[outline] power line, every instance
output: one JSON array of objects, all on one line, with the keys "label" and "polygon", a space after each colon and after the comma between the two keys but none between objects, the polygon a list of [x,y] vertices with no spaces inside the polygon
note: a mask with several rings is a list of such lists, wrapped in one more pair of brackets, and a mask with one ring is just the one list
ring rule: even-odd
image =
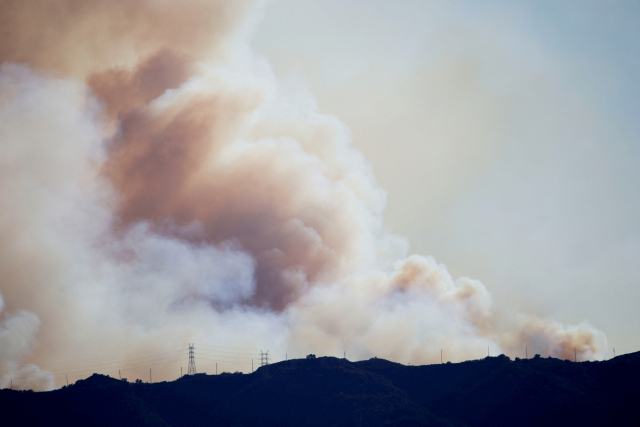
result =
[{"label": "power line", "polygon": [[218,359],[229,359],[246,360],[250,360],[253,358],[247,357],[228,356],[224,355],[208,354],[204,354],[196,352],[197,353],[193,353],[199,358],[212,357]]},{"label": "power line", "polygon": [[181,349],[177,350],[165,351],[144,355],[132,356],[114,356],[106,358],[100,358],[103,360],[99,362],[89,360],[83,361],[73,361],[54,364],[48,364],[38,365],[43,369],[52,371],[61,370],[66,370],[67,366],[78,367],[84,367],[109,366],[127,364],[155,358],[169,357],[173,355],[178,355]]},{"label": "power line", "polygon": [[[63,362],[41,367],[54,372],[54,379],[68,382],[69,374],[74,378],[84,378],[96,372],[122,379],[122,372],[139,372],[134,375],[143,375],[142,370],[151,364],[155,367],[172,364],[181,359],[179,350],[167,350],[149,354],[132,354],[83,359],[76,361]],[[231,364],[253,365],[253,358],[247,356],[261,354],[261,365],[270,364],[270,352],[246,352],[247,348],[241,349],[246,351],[228,351],[220,349],[239,349],[232,347],[202,345],[209,348],[199,348],[200,352],[196,353],[195,343],[189,343],[189,359],[188,376],[198,372],[195,366],[195,359],[198,358],[203,360]],[[152,382],[152,369],[149,367],[149,381]]]},{"label": "power line", "polygon": [[231,347],[219,346],[215,346],[204,344],[199,344],[198,343],[199,347],[204,347],[221,348],[230,349],[241,350],[254,351],[259,349],[251,348],[243,348]]},{"label": "power line", "polygon": [[199,351],[194,354],[209,357],[219,357],[226,358],[243,359],[247,359],[247,360],[252,358],[251,356],[255,356],[259,355],[259,353],[249,356],[245,356],[244,354],[239,355],[235,355],[232,353],[221,354],[219,353],[206,353]]},{"label": "power line", "polygon": [[217,362],[221,363],[238,364],[249,364],[252,362],[248,361],[240,361],[230,360],[212,359],[199,357],[197,359],[199,360],[203,360]]},{"label": "power line", "polygon": [[[150,361],[138,362],[132,365],[125,365],[123,369],[118,370],[117,368],[123,366],[117,365],[113,365],[109,367],[104,367],[96,368],[96,367],[73,370],[66,372],[66,374],[71,374],[75,376],[83,376],[83,374],[87,374],[96,373],[97,370],[106,373],[115,373],[119,371],[131,371],[146,367],[151,363],[155,366],[162,366],[182,360],[182,356],[179,357],[163,358]],[[58,372],[53,372],[56,379],[64,378],[65,374]]]},{"label": "power line", "polygon": [[[149,357],[134,362],[122,364],[123,363],[112,363],[100,365],[95,365],[84,367],[80,367],[77,369],[67,370],[66,373],[72,373],[94,371],[117,371],[119,367],[122,370],[130,370],[140,366],[147,366],[150,364],[161,364],[168,363],[181,358],[180,354],[175,354],[177,355]],[[57,370],[45,369],[54,373],[59,372],[57,373],[66,372],[61,370]]]},{"label": "power line", "polygon": [[[45,365],[41,365],[42,369],[52,372],[56,380],[66,381],[69,374],[75,377],[84,377],[96,372],[107,373],[122,379],[122,372],[138,371],[143,367],[148,367],[150,363],[154,366],[161,366],[173,363],[179,360],[180,351],[177,347],[175,350],[169,349],[150,354],[144,354],[138,353],[122,355],[97,357],[56,363]],[[210,348],[200,348],[200,352],[195,353],[195,344],[189,344],[193,354],[193,365],[195,365],[195,357],[199,353],[206,357],[197,357],[201,359],[233,364],[251,364],[251,357],[260,354],[256,352],[246,352],[253,349],[232,347],[203,345],[201,346]],[[242,351],[227,351],[221,349],[233,350],[237,349]]]},{"label": "power line", "polygon": [[[51,369],[51,368],[60,367],[68,365],[73,365],[75,366],[79,363],[83,364],[86,363],[96,363],[96,361],[104,361],[118,359],[131,359],[146,358],[149,353],[139,353],[135,354],[131,354],[115,356],[108,356],[96,358],[86,359],[78,359],[71,361],[67,361],[49,364],[41,364],[38,366]],[[155,355],[170,353],[181,351],[185,347],[177,347],[153,353]]]},{"label": "power line", "polygon": [[[57,380],[65,379],[65,375],[72,375],[72,377],[81,378],[85,378],[95,373],[99,373],[111,376],[112,374],[114,378],[119,374],[117,374],[118,370],[116,369],[104,370],[90,369],[92,370],[76,371],[72,371],[66,374],[58,373],[54,373],[54,378]],[[126,372],[139,372],[148,366],[148,364],[140,365],[122,370]],[[156,367],[169,365],[180,361],[182,359],[176,359],[163,363],[153,363]]]},{"label": "power line", "polygon": [[203,349],[199,348],[199,352],[216,353],[240,355],[255,355],[260,354],[257,352],[253,353],[237,352],[232,352],[217,350]]}]

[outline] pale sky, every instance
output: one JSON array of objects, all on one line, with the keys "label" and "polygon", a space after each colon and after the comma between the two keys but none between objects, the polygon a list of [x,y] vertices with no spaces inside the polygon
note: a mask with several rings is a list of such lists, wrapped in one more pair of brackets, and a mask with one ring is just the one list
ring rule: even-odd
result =
[{"label": "pale sky", "polygon": [[305,85],[316,95],[321,112],[335,114],[353,132],[353,146],[363,152],[380,186],[387,191],[386,225],[393,231],[410,239],[411,253],[428,254],[447,265],[453,275],[479,279],[487,286],[500,308],[520,308],[570,324],[585,320],[606,332],[609,344],[619,354],[640,350],[640,182],[640,4],[636,1],[344,1],[273,0],[267,7],[252,40],[252,47],[270,61],[278,75]]}]

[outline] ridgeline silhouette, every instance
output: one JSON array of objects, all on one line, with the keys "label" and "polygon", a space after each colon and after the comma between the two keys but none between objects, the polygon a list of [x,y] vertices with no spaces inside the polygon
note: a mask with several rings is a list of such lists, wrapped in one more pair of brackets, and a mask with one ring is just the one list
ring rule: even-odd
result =
[{"label": "ridgeline silhouette", "polygon": [[263,366],[250,374],[192,375],[171,382],[151,383],[132,383],[97,374],[58,390],[47,392],[0,390],[0,418],[2,425],[93,426],[165,426],[182,427],[213,426],[487,426],[582,426],[601,425],[640,426],[640,351],[601,362],[575,362],[539,357],[511,360],[507,356],[489,357],[481,360],[421,366],[406,366],[380,359],[355,362],[329,357],[295,359]]}]

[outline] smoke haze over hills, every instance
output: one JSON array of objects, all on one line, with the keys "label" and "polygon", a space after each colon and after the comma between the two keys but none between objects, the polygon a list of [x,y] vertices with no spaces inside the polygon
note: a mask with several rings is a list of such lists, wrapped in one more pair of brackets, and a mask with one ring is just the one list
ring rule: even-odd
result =
[{"label": "smoke haze over hills", "polygon": [[[25,0],[0,3],[0,157],[0,385],[45,390],[61,385],[45,367],[88,355],[125,355],[183,346],[189,341],[214,342],[237,347],[270,348],[272,352],[338,354],[345,350],[354,358],[380,357],[415,364],[434,362],[442,347],[461,358],[478,358],[488,346],[497,353],[521,352],[526,344],[553,357],[587,359],[602,358],[608,348],[605,334],[587,323],[564,325],[548,318],[497,310],[485,285],[467,277],[454,279],[444,266],[428,255],[408,255],[408,242],[384,229],[382,214],[386,200],[362,154],[350,147],[351,133],[335,116],[319,113],[315,98],[304,87],[277,78],[266,59],[253,54],[246,43],[263,4],[219,1],[47,1]],[[157,372],[157,380],[175,378],[177,363]]]}]

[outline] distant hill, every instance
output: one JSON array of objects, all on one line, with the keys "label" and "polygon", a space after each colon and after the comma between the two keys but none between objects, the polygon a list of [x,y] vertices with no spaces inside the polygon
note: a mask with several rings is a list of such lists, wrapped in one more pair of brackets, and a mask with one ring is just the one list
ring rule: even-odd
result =
[{"label": "distant hill", "polygon": [[49,392],[0,390],[0,424],[10,426],[161,426],[184,427],[213,426],[247,427],[258,426],[398,426],[640,426],[640,351],[602,362],[575,363],[551,358],[517,359],[513,361],[504,355],[454,364],[407,366],[380,359],[355,362],[330,357],[291,360],[262,367],[252,374],[201,375],[184,377],[176,381],[157,383],[129,383],[98,374],[67,387]]}]

